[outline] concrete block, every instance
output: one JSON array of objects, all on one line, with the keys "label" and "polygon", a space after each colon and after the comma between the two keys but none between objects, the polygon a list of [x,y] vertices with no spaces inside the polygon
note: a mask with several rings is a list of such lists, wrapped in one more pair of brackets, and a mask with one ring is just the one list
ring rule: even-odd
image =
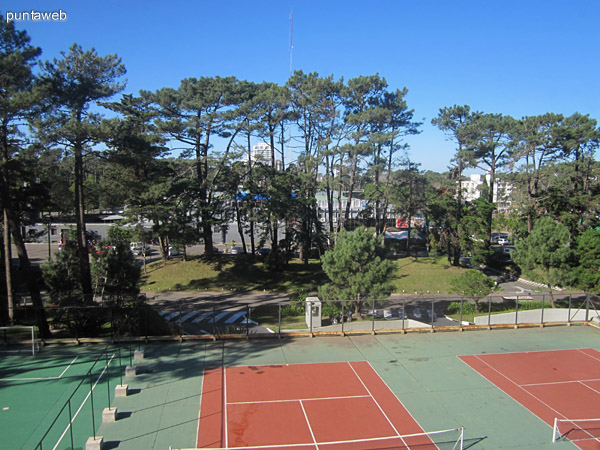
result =
[{"label": "concrete block", "polygon": [[133,366],[126,366],[125,371],[125,375],[128,376],[136,376],[137,374],[137,366],[135,365],[131,365]]},{"label": "concrete block", "polygon": [[103,423],[109,423],[116,422],[117,411],[116,407],[107,408],[109,407],[103,409],[102,419]]},{"label": "concrete block", "polygon": [[115,388],[115,398],[124,397],[126,397],[128,394],[128,385],[126,384],[122,384],[124,385],[116,385]]},{"label": "concrete block", "polygon": [[144,351],[142,350],[135,350],[133,356],[134,360],[143,360],[144,358]]},{"label": "concrete block", "polygon": [[93,437],[89,437],[86,443],[86,450],[100,450],[102,449],[103,441],[103,437],[101,436],[96,436],[95,438]]}]

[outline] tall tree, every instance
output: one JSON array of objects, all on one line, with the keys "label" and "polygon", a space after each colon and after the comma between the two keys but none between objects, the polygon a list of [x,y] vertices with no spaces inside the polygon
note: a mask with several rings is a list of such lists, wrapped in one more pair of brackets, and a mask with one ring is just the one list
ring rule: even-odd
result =
[{"label": "tall tree", "polygon": [[218,222],[217,217],[219,198],[215,195],[221,161],[228,158],[227,152],[223,155],[217,155],[211,151],[213,138],[217,136],[227,137],[231,135],[224,125],[227,117],[224,113],[239,103],[238,80],[234,77],[203,77],[183,79],[178,89],[164,88],[153,93],[142,91],[142,97],[152,102],[156,107],[160,115],[156,122],[160,131],[164,133],[166,139],[177,141],[182,145],[183,157],[190,158],[193,163],[197,193],[195,209],[207,255],[211,256],[214,250],[212,235],[213,225]]},{"label": "tall tree", "polygon": [[432,123],[448,135],[449,139],[456,141],[457,147],[453,160],[453,166],[450,171],[452,179],[456,180],[455,203],[455,207],[452,211],[448,211],[451,215],[446,222],[446,233],[448,248],[453,253],[452,264],[457,267],[460,263],[461,248],[460,245],[460,231],[459,227],[462,217],[463,200],[462,191],[462,182],[465,156],[464,152],[466,148],[465,138],[462,131],[471,118],[470,105],[453,105],[455,106],[441,108],[436,118],[432,119]]},{"label": "tall tree", "polygon": [[72,44],[68,53],[62,52],[62,58],[46,62],[43,66],[43,75],[48,87],[48,99],[52,107],[38,125],[37,133],[43,143],[56,143],[62,146],[74,156],[74,206],[77,229],[77,241],[82,289],[84,301],[92,301],[93,295],[90,267],[87,243],[85,218],[86,204],[84,192],[85,171],[84,162],[87,153],[91,152],[94,145],[102,141],[101,123],[100,116],[92,110],[100,101],[111,97],[123,89],[124,83],[120,81],[126,69],[117,55],[99,56],[94,49],[84,51],[78,44]]},{"label": "tall tree", "polygon": [[46,337],[50,332],[45,318],[39,287],[33,274],[21,231],[21,225],[15,203],[14,184],[18,178],[15,174],[17,154],[22,150],[24,145],[19,127],[24,124],[26,119],[31,118],[33,110],[39,99],[33,92],[34,77],[31,71],[42,50],[29,44],[30,39],[25,31],[16,31],[13,22],[6,21],[0,15],[0,196],[2,204],[3,222],[5,279],[7,294],[7,307],[10,321],[14,320],[14,305],[11,268],[10,237],[12,235],[17,251],[21,267],[25,272],[29,290],[36,313],[36,319],[42,337]]},{"label": "tall tree", "polygon": [[[487,199],[490,204],[494,203],[495,194],[497,190],[496,181],[498,171],[512,162],[511,155],[510,137],[516,121],[511,117],[498,114],[487,114],[476,112],[472,116],[467,125],[461,128],[459,135],[465,141],[467,148],[464,153],[467,161],[472,167],[476,167],[486,171],[488,182]],[[486,218],[486,247],[489,247],[492,229],[492,210]]]}]

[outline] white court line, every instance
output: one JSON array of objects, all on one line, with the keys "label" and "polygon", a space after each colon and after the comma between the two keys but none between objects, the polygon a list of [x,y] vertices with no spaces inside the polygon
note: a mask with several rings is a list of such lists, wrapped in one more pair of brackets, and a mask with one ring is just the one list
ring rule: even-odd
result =
[{"label": "white court line", "polygon": [[225,448],[228,448],[228,429],[227,406],[227,392],[226,371],[226,367],[222,367],[223,373],[223,401],[224,421],[225,443]]},{"label": "white court line", "polygon": [[[478,355],[474,355],[479,361],[495,371],[501,376],[530,396],[545,406],[553,411],[558,415],[566,419],[566,417],[558,411],[549,405],[544,402],[536,396],[508,377],[491,365],[483,360]],[[478,371],[473,369],[493,385],[499,389],[516,402],[523,405],[511,395],[506,392],[499,386],[498,386]],[[545,423],[541,418],[527,407],[526,408],[529,412],[541,420]]]},{"label": "white court line", "polygon": [[72,425],[74,421],[93,391],[103,375],[107,368],[114,358],[114,353],[98,377],[96,381],[92,387],[91,391],[89,391],[87,395],[73,416],[63,432],[60,437],[56,444],[51,450],[56,450],[62,440]]},{"label": "white court line", "polygon": [[[389,418],[383,409],[379,404],[361,378],[355,370],[349,361],[348,364],[354,373],[365,389],[371,397],[386,419],[397,435],[402,441],[405,446],[409,448],[399,432]],[[374,370],[371,365],[371,369]]]},{"label": "white court line", "polygon": [[0,378],[0,381],[43,381],[47,380],[48,381],[61,379],[66,372],[74,363],[79,357],[80,356],[78,356],[74,358],[62,372],[58,377],[43,377],[35,378],[37,377],[21,378]]},{"label": "white court line", "polygon": [[235,402],[231,402],[227,404],[231,405],[257,404],[270,403],[302,402],[314,401],[327,400],[333,400],[355,398],[371,398],[371,395],[353,395],[351,396],[335,396],[331,397],[311,398],[303,398],[289,399],[273,400],[257,401]]},{"label": "white court line", "polygon": [[538,383],[522,384],[519,386],[523,387],[536,386],[553,385],[556,385],[573,383],[577,383],[594,382],[600,381],[600,379],[587,379],[583,380],[570,380],[564,381],[548,382]]},{"label": "white court line", "polygon": [[[597,357],[583,351],[585,349],[577,349],[578,352],[582,353],[586,356],[590,357],[595,360],[600,361],[600,357]],[[592,350],[594,350],[593,348]]]},{"label": "white court line", "polygon": [[315,446],[317,449],[318,450],[319,448],[319,446],[317,442],[313,431],[311,426],[305,409],[302,401],[299,402],[301,407],[308,427]]}]

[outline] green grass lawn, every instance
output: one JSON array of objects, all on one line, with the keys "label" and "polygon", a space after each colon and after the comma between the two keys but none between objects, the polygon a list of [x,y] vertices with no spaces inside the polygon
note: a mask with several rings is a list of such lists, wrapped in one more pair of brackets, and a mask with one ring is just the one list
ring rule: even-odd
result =
[{"label": "green grass lawn", "polygon": [[[214,291],[227,290],[246,291],[307,292],[316,291],[319,286],[327,282],[329,278],[322,272],[319,260],[311,260],[307,266],[299,260],[292,260],[284,272],[269,272],[261,262],[252,262],[244,258],[222,255],[212,260],[207,260],[201,257],[187,261],[177,260],[171,261],[163,268],[161,261],[148,265],[148,274],[144,276],[142,290],[148,292],[155,292],[172,290],[187,291]],[[425,292],[448,294],[451,288],[450,280],[461,273],[465,269],[450,266],[444,256],[438,257],[407,257],[396,260],[398,269],[392,281],[397,293],[427,293]]]},{"label": "green grass lawn", "polygon": [[455,267],[450,265],[445,256],[431,256],[429,257],[406,257],[397,260],[397,268],[396,277],[394,280],[395,292],[400,293],[404,292],[409,293],[426,293],[427,291],[434,293],[449,294],[451,289],[450,280],[455,277],[461,274],[465,269],[461,267]]},{"label": "green grass lawn", "polygon": [[284,272],[271,272],[265,268],[261,262],[253,262],[241,257],[231,257],[227,255],[222,255],[210,261],[200,257],[188,261],[178,260],[169,261],[164,268],[161,261],[148,265],[148,274],[142,277],[142,290],[148,292],[155,292],[171,290],[180,291],[214,291],[227,290],[246,291],[295,292],[316,290],[319,285],[325,282],[327,278],[321,270],[320,263],[316,260],[311,260],[307,266],[299,260],[292,260]]}]

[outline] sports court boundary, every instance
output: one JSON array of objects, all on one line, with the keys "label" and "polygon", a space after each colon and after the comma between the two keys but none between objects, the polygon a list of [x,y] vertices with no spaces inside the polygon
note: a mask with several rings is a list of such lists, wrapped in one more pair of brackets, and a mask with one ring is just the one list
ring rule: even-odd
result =
[{"label": "sports court boundary", "polygon": [[80,356],[76,356],[67,366],[61,373],[58,377],[27,377],[5,378],[0,378],[0,381],[47,381],[60,380],[71,366],[72,366],[79,357]]},{"label": "sports court boundary", "polygon": [[[367,360],[331,363],[307,363],[272,365],[219,367],[205,367],[202,377],[202,392],[196,443],[196,449],[207,448],[219,449],[254,448],[313,448],[342,446],[367,442],[388,441],[394,445],[408,448],[412,445],[435,445],[429,435],[455,432],[457,437],[451,441],[462,446],[464,431],[463,427],[426,433],[413,416]],[[298,419],[303,416],[305,423],[291,422],[286,431],[288,435],[282,441],[278,432],[268,436],[264,442],[252,442],[252,432],[241,439],[238,431],[241,424],[234,421],[241,417],[256,424],[253,433],[268,428],[272,414],[281,411],[280,407],[269,409],[269,404],[285,404],[297,411],[289,416]],[[353,412],[355,421],[359,416],[363,427],[350,426],[350,430],[331,428],[327,418],[331,410],[342,411],[349,406]],[[316,392],[309,390],[303,395],[278,396],[283,392],[284,386],[290,386],[293,380],[298,381],[301,376],[304,384],[293,386],[302,394],[313,378],[323,383]],[[379,414],[369,416],[374,423],[364,422],[365,416],[361,416],[362,409],[352,402],[357,399],[366,399]],[[334,390],[346,391],[348,395],[323,396],[323,390],[331,389],[328,384],[335,381],[338,385]],[[235,383],[233,396],[242,394],[242,398],[228,398],[228,383]],[[330,439],[341,434],[355,435],[352,439]],[[234,420],[231,424],[228,409],[242,406],[242,410],[233,409]],[[229,442],[230,425],[234,427],[231,431],[237,440]],[[322,378],[325,372],[333,377],[327,381]],[[235,377],[229,382],[228,370]],[[383,428],[389,430],[392,434],[382,433]],[[267,372],[266,378],[255,378]],[[264,385],[272,388],[262,392]],[[344,378],[348,380],[345,385],[340,384]],[[313,429],[313,424],[319,425],[318,430]],[[328,403],[338,400],[346,403]],[[356,394],[357,389],[366,394]],[[307,436],[306,441],[298,436]],[[252,410],[249,417],[244,414]]]},{"label": "sports court boundary", "polygon": [[[573,417],[586,416],[590,418],[600,418],[600,391],[590,385],[600,383],[600,352],[592,348],[579,348],[577,349],[557,349],[544,351],[516,352],[458,356],[460,360],[535,416],[552,428],[554,438],[556,419],[569,420],[574,421]],[[600,448],[600,437],[581,429],[589,438],[578,440],[573,438],[572,443],[583,449]],[[523,378],[526,369],[534,379],[549,376],[549,381],[524,382]],[[573,365],[568,365],[568,358],[577,358]],[[586,401],[573,402],[583,396]],[[546,389],[551,389],[554,395],[549,395]],[[563,351],[563,357],[554,354]],[[554,368],[550,371],[543,363]],[[598,376],[594,377],[585,376],[588,374]],[[538,368],[537,372],[531,368]],[[562,381],[559,377],[566,377]]]}]

